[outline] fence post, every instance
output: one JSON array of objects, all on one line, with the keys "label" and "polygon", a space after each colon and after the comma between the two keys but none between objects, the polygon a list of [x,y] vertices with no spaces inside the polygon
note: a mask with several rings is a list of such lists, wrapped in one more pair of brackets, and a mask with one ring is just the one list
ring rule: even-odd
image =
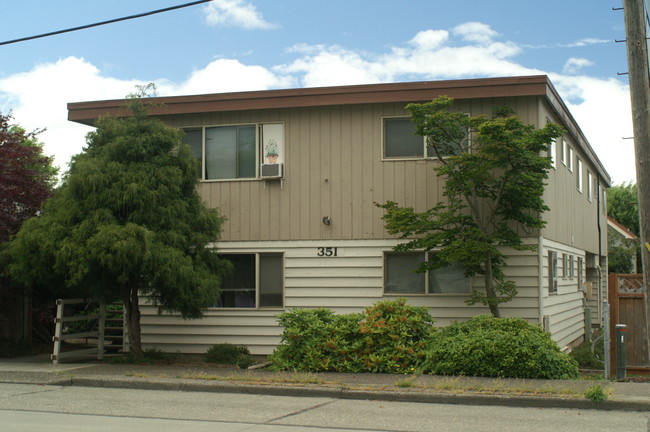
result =
[{"label": "fence post", "polygon": [[99,316],[98,325],[97,360],[103,360],[104,348],[105,325],[106,313],[106,306],[104,301],[99,301]]}]

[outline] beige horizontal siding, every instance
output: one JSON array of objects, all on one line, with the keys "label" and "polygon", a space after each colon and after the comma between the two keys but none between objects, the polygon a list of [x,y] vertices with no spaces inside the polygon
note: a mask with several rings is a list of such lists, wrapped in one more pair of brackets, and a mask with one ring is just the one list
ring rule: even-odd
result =
[{"label": "beige horizontal siding", "polygon": [[[577,266],[574,278],[566,277],[562,274],[562,254],[572,255],[575,260],[578,256],[582,256],[584,261],[585,252],[575,247],[565,245],[545,238],[542,263],[543,273],[543,282],[544,286],[542,303],[543,307],[543,315],[549,316],[550,332],[552,337],[561,348],[565,348],[577,340],[584,336],[584,318],[585,294],[578,289]],[[555,251],[558,255],[558,294],[549,294],[548,288],[549,284],[548,273],[548,251]]]},{"label": "beige horizontal siding", "polygon": [[[397,244],[397,240],[336,241],[325,241],[219,242],[220,251],[230,253],[275,252],[284,251],[285,273],[285,307],[281,309],[207,309],[204,318],[196,320],[183,320],[171,315],[158,315],[156,307],[146,306],[142,308],[142,332],[145,345],[172,352],[177,350],[195,353],[205,352],[213,344],[226,342],[247,345],[253,354],[270,354],[277,344],[282,330],[277,321],[277,315],[284,310],[295,308],[307,308],[324,307],[339,313],[361,312],[364,308],[384,299],[394,299],[400,296],[383,295],[383,253],[390,250]],[[514,300],[501,306],[502,316],[515,316],[524,318],[531,322],[538,322],[537,251],[513,251],[507,253],[512,255],[512,265],[506,268],[506,275],[517,283],[519,294]],[[489,313],[488,309],[481,305],[468,306],[465,302],[470,295],[404,295],[409,304],[427,307],[439,327],[455,321],[468,319],[476,315]],[[328,258],[318,256],[318,247],[337,247],[341,256]],[[475,278],[473,285],[480,288],[482,282],[480,278]]]}]

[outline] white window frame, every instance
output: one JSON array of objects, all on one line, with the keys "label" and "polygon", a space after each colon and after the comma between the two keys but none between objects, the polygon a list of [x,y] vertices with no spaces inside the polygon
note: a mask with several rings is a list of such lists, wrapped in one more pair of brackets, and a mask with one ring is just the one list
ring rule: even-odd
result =
[{"label": "white window frame", "polygon": [[567,279],[568,277],[568,255],[567,253],[563,253],[562,256],[562,269],[563,273],[562,277],[563,279]]},{"label": "white window frame", "polygon": [[575,275],[574,257],[573,255],[569,255],[568,257],[569,275],[569,279],[574,279]]},{"label": "white window frame", "polygon": [[568,163],[567,167],[570,172],[573,172],[574,166],[574,160],[573,162],[574,156],[574,151],[572,147],[570,146],[568,146]]},{"label": "white window frame", "polygon": [[549,147],[548,156],[551,160],[551,162],[552,168],[556,169],[557,167],[557,142],[555,138],[553,138],[550,143]]},{"label": "white window frame", "polygon": [[557,294],[558,290],[558,262],[557,264],[558,258],[557,252],[553,251],[549,251],[548,254],[548,290],[549,294]]},{"label": "white window frame", "polygon": [[[383,256],[383,280],[382,284],[384,296],[463,296],[463,297],[471,295],[472,287],[472,278],[466,277],[467,288],[467,292],[430,292],[430,276],[431,270],[418,274],[422,274],[424,278],[424,292],[415,292],[411,293],[405,292],[388,292],[386,289],[388,278],[387,272],[388,272],[387,260],[390,255],[421,255],[423,260],[427,259],[429,254],[434,252],[415,251],[411,252],[397,252],[390,250],[392,251],[384,251]],[[415,273],[416,268],[412,269]],[[437,270],[433,270],[434,273]]]},{"label": "white window frame", "polygon": [[583,266],[584,260],[582,256],[578,256],[577,259],[577,284],[578,290],[583,291],[584,291],[585,286],[584,285],[583,270]]},{"label": "white window frame", "polygon": [[566,162],[567,156],[567,140],[562,137],[560,138],[562,142],[561,145],[561,161],[564,166],[568,165],[567,164],[567,160]]},{"label": "white window frame", "polygon": [[[407,119],[410,121],[411,117],[407,116],[383,116],[381,119],[381,129],[382,151],[382,161],[423,160],[438,160],[437,156],[434,154],[429,156],[429,147],[427,144],[427,136],[422,136],[422,155],[413,156],[409,155],[405,156],[386,156],[387,147],[386,120],[397,120],[401,119],[403,120]],[[471,151],[471,138],[468,130],[467,147],[467,151]],[[443,155],[444,158],[452,156]]]},{"label": "white window frame", "polygon": [[[283,122],[243,122],[241,123],[214,124],[192,127],[183,127],[182,130],[185,131],[200,130],[201,134],[200,181],[205,182],[252,181],[261,180],[260,171],[260,165],[264,160],[262,144],[262,132],[265,125],[282,125],[283,131],[283,142],[279,144],[283,150],[286,139],[284,131],[285,127]],[[255,151],[255,173],[254,177],[211,178],[206,178],[206,130],[211,128],[226,127],[235,127],[237,126],[255,126],[256,130],[255,143],[256,148]],[[284,158],[280,158],[282,162]]]},{"label": "white window frame", "polygon": [[[218,254],[223,256],[242,255],[254,255],[255,275],[255,306],[253,307],[221,306],[215,305],[209,308],[215,310],[229,310],[234,309],[239,310],[284,309],[285,303],[285,257],[283,251],[246,252],[220,250]],[[280,257],[281,266],[280,270],[281,274],[280,276],[282,285],[280,294],[281,298],[281,305],[264,306],[260,305],[261,301],[261,256],[270,256],[272,255]]]},{"label": "white window frame", "polygon": [[578,192],[583,193],[583,168],[581,159],[578,157],[576,157],[576,168],[577,166],[576,175],[576,185]]},{"label": "white window frame", "polygon": [[591,202],[593,201],[593,185],[594,187],[593,180],[593,176],[591,172],[592,171],[587,170],[587,189],[588,201]]}]

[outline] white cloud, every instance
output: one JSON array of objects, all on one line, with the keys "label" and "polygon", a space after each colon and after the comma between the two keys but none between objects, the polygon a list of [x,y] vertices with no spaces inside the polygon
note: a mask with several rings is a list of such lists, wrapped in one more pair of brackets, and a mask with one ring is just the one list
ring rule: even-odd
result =
[{"label": "white cloud", "polygon": [[228,26],[241,27],[245,29],[269,29],[276,28],[277,25],[267,22],[262,16],[255,6],[242,0],[213,0],[204,7],[205,19],[208,24],[214,26]]},{"label": "white cloud", "polygon": [[572,57],[573,58],[568,59],[563,68],[563,73],[571,75],[575,74],[585,67],[592,66],[594,63],[588,59]]},{"label": "white cloud", "polygon": [[46,154],[55,156],[55,164],[65,169],[72,155],[79,153],[85,142],[84,136],[92,128],[67,121],[67,102],[101,99],[121,98],[133,90],[135,85],[141,83],[134,81],[124,81],[102,76],[97,68],[83,59],[73,57],[57,60],[57,62],[38,65],[28,72],[16,74],[0,79],[0,110],[7,112],[12,109],[16,122],[28,130],[47,128],[38,138],[44,143],[44,150]]},{"label": "white cloud", "polygon": [[580,127],[606,169],[616,184],[625,181],[636,182],[635,168],[634,141],[622,138],[633,136],[629,86],[613,78],[603,79],[584,76],[570,77],[552,74],[551,78]]},{"label": "white cloud", "polygon": [[468,22],[456,26],[453,30],[454,33],[460,35],[466,42],[475,42],[481,44],[487,44],[491,43],[494,37],[499,34],[487,25],[479,22]]},{"label": "white cloud", "polygon": [[259,90],[274,88],[294,87],[295,81],[290,77],[277,75],[262,66],[248,66],[235,59],[219,59],[212,62],[202,69],[194,71],[187,81],[179,85],[168,84],[160,87],[161,94],[169,95],[214,93],[225,92]]},{"label": "white cloud", "polygon": [[[367,53],[336,46],[298,44],[287,50],[294,60],[271,67],[243,63],[235,59],[218,59],[191,73],[184,82],[156,81],[161,95],[198,94],[307,86],[322,86],[387,82],[543,74],[547,72],[523,66],[515,60],[522,48],[511,41],[497,42],[492,40],[494,33],[487,27],[473,23],[451,30],[428,30],[417,33],[411,40],[380,53]],[[80,58],[69,57],[52,63],[38,65],[31,71],[0,78],[0,109],[4,112],[13,107],[16,120],[27,129],[48,128],[41,138],[48,154],[55,154],[57,163],[64,168],[71,155],[80,152],[84,144],[83,136],[90,129],[67,121],[66,103],[74,101],[122,98],[142,82],[117,80],[106,76],[95,66]],[[588,59],[573,58],[568,61],[562,74],[550,73],[551,78],[598,155],[615,182],[635,180],[633,142],[621,138],[632,134],[628,87],[616,79],[602,79],[574,74],[590,63]]]}]

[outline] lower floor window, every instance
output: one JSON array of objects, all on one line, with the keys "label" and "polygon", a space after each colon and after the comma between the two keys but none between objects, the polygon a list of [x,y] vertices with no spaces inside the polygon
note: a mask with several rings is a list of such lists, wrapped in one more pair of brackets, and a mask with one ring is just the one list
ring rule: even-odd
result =
[{"label": "lower floor window", "polygon": [[414,253],[386,253],[384,260],[385,265],[384,286],[385,293],[394,294],[469,294],[471,287],[470,278],[465,276],[463,268],[460,264],[455,263],[442,268],[420,272],[414,271],[426,261],[428,255],[424,252]]},{"label": "lower floor window", "polygon": [[221,290],[218,302],[214,307],[233,308],[283,307],[283,257],[281,253],[258,253],[256,254],[220,254],[221,258],[229,260],[233,266],[233,271],[222,282]]}]

